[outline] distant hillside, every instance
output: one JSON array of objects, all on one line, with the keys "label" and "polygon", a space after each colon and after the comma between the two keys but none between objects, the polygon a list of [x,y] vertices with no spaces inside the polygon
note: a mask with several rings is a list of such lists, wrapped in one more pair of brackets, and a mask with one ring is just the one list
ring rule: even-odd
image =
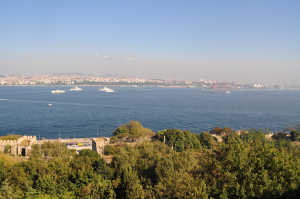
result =
[{"label": "distant hillside", "polygon": [[73,75],[86,76],[87,76],[87,75],[83,73],[78,73],[74,72],[72,73],[53,73],[52,75],[58,76],[62,76],[71,75],[69,76]]},{"label": "distant hillside", "polygon": [[123,78],[127,78],[129,77],[124,75],[118,74],[107,74],[103,75],[99,75],[99,76],[106,77],[114,77]]},{"label": "distant hillside", "polygon": [[82,73],[72,72],[74,73],[54,73],[51,75],[58,76],[71,76],[75,75],[80,76],[93,76],[108,77],[121,78],[125,78],[129,77],[124,75],[118,74],[112,74],[98,75],[94,75]]}]

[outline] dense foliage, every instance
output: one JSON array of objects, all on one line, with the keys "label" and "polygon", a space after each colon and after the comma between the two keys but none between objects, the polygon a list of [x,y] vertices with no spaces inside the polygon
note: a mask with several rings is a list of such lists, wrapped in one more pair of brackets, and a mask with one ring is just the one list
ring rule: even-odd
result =
[{"label": "dense foliage", "polygon": [[161,141],[165,141],[166,144],[171,147],[174,148],[175,151],[180,152],[181,152],[188,149],[198,149],[200,146],[200,144],[197,138],[196,134],[193,134],[189,131],[182,131],[178,129],[168,129],[166,130],[160,131],[156,134],[155,138],[156,138]]},{"label": "dense foliage", "polygon": [[299,141],[300,139],[300,134],[297,130],[293,130],[290,132],[291,138],[291,140],[294,141]]},{"label": "dense foliage", "polygon": [[232,131],[223,137],[223,142],[217,142],[207,131],[199,135],[175,129],[160,131],[155,137],[157,141],[145,141],[135,145],[111,146],[106,148],[107,153],[114,154],[111,164],[107,164],[103,158],[95,152],[90,150],[83,150],[77,155],[58,142],[46,142],[40,149],[38,145],[33,146],[32,155],[28,161],[19,162],[7,154],[0,154],[0,197],[5,198],[298,198],[300,189],[300,148],[289,140],[267,141],[262,136],[262,132],[253,129],[246,134],[240,134]]},{"label": "dense foliage", "polygon": [[265,140],[265,135],[262,131],[253,129],[252,129],[248,132],[243,132],[241,136],[243,140],[244,139],[246,141],[254,141],[258,140],[263,141]]},{"label": "dense foliage", "polygon": [[217,134],[230,133],[231,131],[231,129],[227,127],[224,127],[223,129],[219,127],[216,127],[214,128],[209,132],[213,134]]}]

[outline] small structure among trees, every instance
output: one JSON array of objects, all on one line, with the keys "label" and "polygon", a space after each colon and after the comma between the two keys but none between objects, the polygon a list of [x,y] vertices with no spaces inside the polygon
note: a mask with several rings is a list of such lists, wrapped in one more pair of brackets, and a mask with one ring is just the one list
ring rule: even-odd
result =
[{"label": "small structure among trees", "polygon": [[109,144],[110,142],[110,138],[102,137],[98,138],[96,138],[92,139],[92,150],[96,152],[101,155],[104,155],[104,149],[105,145]]}]

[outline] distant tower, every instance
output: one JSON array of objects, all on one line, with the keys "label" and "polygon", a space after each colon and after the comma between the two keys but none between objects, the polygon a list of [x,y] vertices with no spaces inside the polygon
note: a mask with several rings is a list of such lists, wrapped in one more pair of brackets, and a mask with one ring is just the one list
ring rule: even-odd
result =
[{"label": "distant tower", "polygon": [[218,89],[218,80],[215,82],[214,89]]},{"label": "distant tower", "polygon": [[223,89],[227,89],[228,88],[227,84],[227,80],[226,79],[226,83],[223,84]]}]

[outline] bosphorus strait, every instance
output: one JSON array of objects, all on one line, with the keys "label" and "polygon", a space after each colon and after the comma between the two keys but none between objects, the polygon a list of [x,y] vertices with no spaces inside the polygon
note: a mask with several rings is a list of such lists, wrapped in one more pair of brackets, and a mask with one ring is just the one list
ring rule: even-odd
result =
[{"label": "bosphorus strait", "polygon": [[[215,95],[197,88],[193,89],[184,88],[128,87],[111,87],[115,92],[111,93],[99,92],[99,86],[83,86],[81,92],[72,92],[68,86],[55,87],[39,86],[1,86],[0,91],[0,105],[1,109],[0,120],[0,135],[12,134],[35,135],[39,138],[58,138],[60,130],[60,137],[64,138],[71,137],[97,137],[97,130],[99,136],[109,136],[119,126],[135,119],[155,132],[163,129],[176,128],[183,130],[189,130],[194,133],[200,133],[204,131],[208,131],[217,126],[222,127],[226,126],[236,130],[253,128],[262,129],[267,129],[273,132],[283,130],[288,123],[294,126],[299,124],[300,92],[296,90],[233,90],[230,95]],[[52,94],[50,90],[64,89],[67,93],[57,94]]]}]

